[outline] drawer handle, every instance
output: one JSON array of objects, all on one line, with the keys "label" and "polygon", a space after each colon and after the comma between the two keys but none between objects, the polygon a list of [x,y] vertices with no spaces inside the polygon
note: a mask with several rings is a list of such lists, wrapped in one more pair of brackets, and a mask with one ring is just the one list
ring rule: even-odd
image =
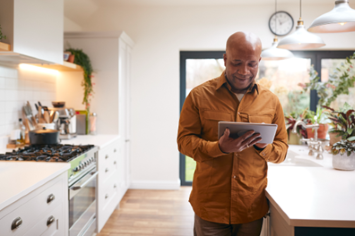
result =
[{"label": "drawer handle", "polygon": [[105,170],[106,173],[109,171],[107,167]]},{"label": "drawer handle", "polygon": [[56,197],[52,194],[50,194],[47,199],[47,203],[48,203],[52,202],[55,198]]},{"label": "drawer handle", "polygon": [[52,216],[50,216],[47,221],[47,226],[50,226],[55,220],[56,219]]},{"label": "drawer handle", "polygon": [[14,230],[18,228],[23,222],[21,218],[19,217],[17,218],[13,221],[11,226],[11,230]]},{"label": "drawer handle", "polygon": [[107,155],[106,154],[105,159],[108,159],[109,155]]},{"label": "drawer handle", "polygon": [[108,194],[106,194],[105,197],[106,200],[108,198]]},{"label": "drawer handle", "polygon": [[114,153],[118,152],[116,151],[118,150],[114,149]]}]

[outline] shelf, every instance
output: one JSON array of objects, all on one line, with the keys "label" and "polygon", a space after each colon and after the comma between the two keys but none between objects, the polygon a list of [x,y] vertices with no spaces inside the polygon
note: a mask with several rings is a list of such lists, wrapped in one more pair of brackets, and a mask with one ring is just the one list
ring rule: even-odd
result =
[{"label": "shelf", "polygon": [[45,68],[61,71],[66,72],[81,72],[83,71],[82,67],[73,63],[68,62],[64,61],[63,64],[64,65],[56,64],[38,64],[35,66],[39,66]]},{"label": "shelf", "polygon": [[8,44],[0,42],[0,51],[10,51],[11,50],[11,46]]}]

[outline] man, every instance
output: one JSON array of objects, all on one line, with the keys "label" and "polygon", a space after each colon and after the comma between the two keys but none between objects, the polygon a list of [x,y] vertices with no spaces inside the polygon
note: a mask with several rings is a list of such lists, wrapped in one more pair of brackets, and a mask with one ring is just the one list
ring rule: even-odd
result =
[{"label": "man", "polygon": [[[265,194],[265,189],[267,185],[267,161],[278,163],[284,161],[287,151],[287,136],[282,107],[277,97],[270,91],[255,83],[262,47],[260,39],[252,33],[238,32],[229,37],[224,56],[225,70],[220,77],[208,81],[193,89],[187,97],[182,109],[179,123],[178,140],[178,146],[180,152],[193,158],[197,163],[194,175],[192,192],[189,200],[195,212],[194,236],[221,235],[255,236],[260,235],[263,216],[268,212],[268,206]],[[218,139],[218,121],[229,121],[278,124],[278,128],[273,143],[268,145],[260,143],[261,138],[252,131],[236,139],[229,137],[230,131],[226,129],[222,137]]]}]

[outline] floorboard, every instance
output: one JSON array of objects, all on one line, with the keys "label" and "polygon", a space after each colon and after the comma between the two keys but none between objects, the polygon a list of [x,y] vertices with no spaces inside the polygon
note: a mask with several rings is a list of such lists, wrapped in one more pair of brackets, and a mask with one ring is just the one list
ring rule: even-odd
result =
[{"label": "floorboard", "polygon": [[120,204],[120,208],[115,210],[101,231],[97,236],[150,236],[154,235],[159,236],[193,236],[193,223],[194,213],[188,201],[189,196],[191,191],[191,187],[182,187],[178,190],[128,190]]}]

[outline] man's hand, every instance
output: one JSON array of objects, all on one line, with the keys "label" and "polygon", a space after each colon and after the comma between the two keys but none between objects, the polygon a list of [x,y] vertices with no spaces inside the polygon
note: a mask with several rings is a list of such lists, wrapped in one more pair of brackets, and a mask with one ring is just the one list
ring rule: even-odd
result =
[{"label": "man's hand", "polygon": [[256,133],[253,131],[249,131],[243,135],[235,139],[234,139],[228,136],[230,136],[230,130],[226,129],[224,132],[223,136],[220,137],[219,142],[219,146],[222,152],[226,153],[239,152],[240,152],[247,148],[251,147],[261,140],[260,134]]},{"label": "man's hand", "polygon": [[255,146],[261,149],[262,149],[266,148],[267,144],[263,143],[256,143]]}]

